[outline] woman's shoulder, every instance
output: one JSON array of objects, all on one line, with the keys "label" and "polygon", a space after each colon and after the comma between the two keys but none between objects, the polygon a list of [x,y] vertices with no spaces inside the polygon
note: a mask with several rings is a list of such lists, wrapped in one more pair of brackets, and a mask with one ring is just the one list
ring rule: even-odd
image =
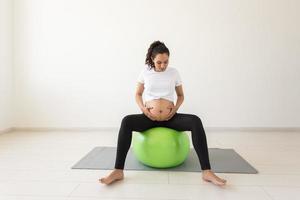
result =
[{"label": "woman's shoulder", "polygon": [[174,73],[179,73],[177,68],[173,67],[167,67],[170,69],[168,70]]},{"label": "woman's shoulder", "polygon": [[140,68],[139,76],[147,76],[147,75],[149,72],[150,71],[148,66],[144,66],[141,70]]},{"label": "woman's shoulder", "polygon": [[142,71],[149,71],[150,69],[148,65],[144,65],[141,70]]}]

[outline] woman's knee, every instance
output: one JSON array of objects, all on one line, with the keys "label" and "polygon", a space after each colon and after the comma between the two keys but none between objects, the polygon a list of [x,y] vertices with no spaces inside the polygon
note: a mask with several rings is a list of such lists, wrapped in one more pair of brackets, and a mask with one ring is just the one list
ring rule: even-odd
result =
[{"label": "woman's knee", "polygon": [[191,115],[192,121],[193,123],[197,125],[202,125],[202,121],[199,116],[198,116],[194,114]]},{"label": "woman's knee", "polygon": [[121,125],[126,127],[130,126],[133,116],[134,115],[128,115],[124,116],[122,120]]}]

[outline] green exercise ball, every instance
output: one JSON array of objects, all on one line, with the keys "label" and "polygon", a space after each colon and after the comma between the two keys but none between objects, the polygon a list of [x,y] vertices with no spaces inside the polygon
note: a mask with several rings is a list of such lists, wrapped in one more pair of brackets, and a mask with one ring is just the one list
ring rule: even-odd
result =
[{"label": "green exercise ball", "polygon": [[156,168],[168,168],[177,166],[183,163],[187,157],[190,151],[190,143],[188,135],[184,132],[180,132],[176,130],[164,127],[155,127],[142,132],[133,131],[132,142],[134,156],[142,163],[148,166]]}]

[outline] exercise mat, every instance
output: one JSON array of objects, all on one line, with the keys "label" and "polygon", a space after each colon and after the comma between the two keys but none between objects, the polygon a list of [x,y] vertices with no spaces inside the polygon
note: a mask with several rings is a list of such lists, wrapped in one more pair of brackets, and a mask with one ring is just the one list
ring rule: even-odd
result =
[{"label": "exercise mat", "polygon": [[[259,172],[253,167],[244,159],[233,149],[209,148],[209,157],[212,170],[217,173],[236,173],[255,174]],[[111,147],[99,146],[94,148],[86,155],[75,164],[71,169],[88,169],[107,170],[114,169],[114,165],[116,156],[116,147]],[[200,172],[201,170],[200,163],[196,153],[192,147],[190,150],[190,152],[186,160],[180,165],[175,167],[169,168],[155,168],[147,166],[138,161],[134,156],[132,148],[130,148],[127,155],[125,163],[124,170],[138,170],[151,171],[155,170],[166,171],[173,171],[196,172]]]}]

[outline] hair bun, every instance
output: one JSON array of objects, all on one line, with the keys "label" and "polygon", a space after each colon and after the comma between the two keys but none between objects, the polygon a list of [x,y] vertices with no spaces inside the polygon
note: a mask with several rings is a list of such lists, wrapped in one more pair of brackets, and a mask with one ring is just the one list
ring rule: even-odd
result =
[{"label": "hair bun", "polygon": [[164,43],[159,41],[154,41],[151,45],[151,47],[152,49],[158,46],[163,45],[164,45]]}]

